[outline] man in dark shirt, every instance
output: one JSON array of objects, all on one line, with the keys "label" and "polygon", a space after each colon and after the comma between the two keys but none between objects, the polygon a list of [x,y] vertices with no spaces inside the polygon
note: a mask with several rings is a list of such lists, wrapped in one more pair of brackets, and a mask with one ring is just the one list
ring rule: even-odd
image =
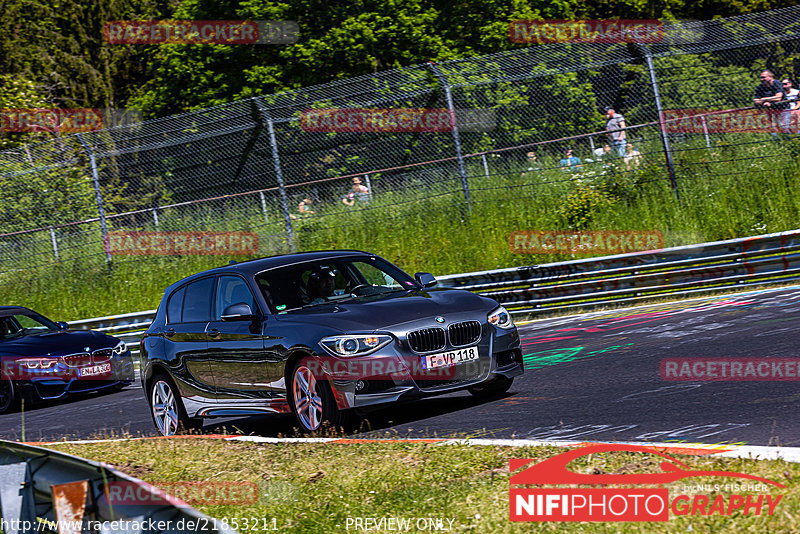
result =
[{"label": "man in dark shirt", "polygon": [[784,100],[784,90],[780,82],[774,79],[773,73],[768,70],[764,70],[760,75],[761,83],[756,87],[754,95],[754,104],[756,108],[767,110],[770,114],[773,121],[776,117],[780,124],[780,131],[785,133],[788,132],[790,114],[789,113],[787,103],[782,101]]}]

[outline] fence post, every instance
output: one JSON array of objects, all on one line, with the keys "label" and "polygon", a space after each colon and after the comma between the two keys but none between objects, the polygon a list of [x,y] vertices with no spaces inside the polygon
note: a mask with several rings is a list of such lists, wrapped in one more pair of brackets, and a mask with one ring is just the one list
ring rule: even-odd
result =
[{"label": "fence post", "polygon": [[159,226],[158,209],[159,208],[155,207],[153,209],[152,207],[152,212],[154,223],[156,230],[158,230]]},{"label": "fence post", "polygon": [[487,154],[482,154],[481,157],[484,170],[485,176],[488,179],[490,177],[486,155]]},{"label": "fence post", "polygon": [[664,151],[668,169],[669,176],[676,198],[680,199],[670,144],[666,129],[661,99],[653,62],[651,53],[647,45],[638,43],[632,47],[644,58],[648,71],[658,116],[660,135]]},{"label": "fence post", "polygon": [[274,128],[273,120],[267,109],[262,103],[260,99],[256,96],[255,101],[262,118],[266,122],[276,177],[276,179],[279,189],[281,206],[285,223],[285,229],[290,250],[294,250],[293,237],[293,231],[287,198],[278,148]]},{"label": "fence post", "polygon": [[260,201],[262,212],[264,218],[265,224],[268,224],[268,217],[266,201],[265,196],[263,191],[259,191]]},{"label": "fence post", "polygon": [[52,228],[51,226],[49,229],[54,256],[57,261],[59,258],[59,254],[57,241],[53,226]]},{"label": "fence post", "polygon": [[370,180],[370,175],[368,174],[364,174],[365,180],[365,184],[368,190],[368,197],[370,201],[371,201],[373,197],[373,193]]},{"label": "fence post", "polygon": [[703,131],[707,148],[708,149],[710,150],[711,148],[710,140],[708,130],[707,123],[705,115],[701,116]]},{"label": "fence post", "polygon": [[428,65],[443,88],[451,120],[453,139],[464,198],[468,205],[470,202],[470,194],[461,145],[454,106],[450,86],[443,74],[435,63],[429,61]]},{"label": "fence post", "polygon": [[106,260],[107,265],[111,266],[110,242],[109,244],[108,230],[104,208],[102,194],[100,189],[98,172],[95,155],[91,148],[86,142],[79,132],[76,136],[86,152],[89,158],[96,201],[97,205]]}]

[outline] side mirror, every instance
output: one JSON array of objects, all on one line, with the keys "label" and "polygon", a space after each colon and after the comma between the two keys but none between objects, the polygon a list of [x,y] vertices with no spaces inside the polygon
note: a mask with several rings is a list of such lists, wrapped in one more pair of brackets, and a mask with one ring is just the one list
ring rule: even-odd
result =
[{"label": "side mirror", "polygon": [[54,323],[58,326],[61,331],[65,331],[69,329],[69,327],[68,323],[61,321],[57,321],[59,322]]},{"label": "side mirror", "polygon": [[430,273],[426,272],[415,272],[415,278],[417,282],[421,287],[426,288],[433,287],[438,283],[434,276]]},{"label": "side mirror", "polygon": [[221,321],[234,321],[251,320],[255,318],[255,315],[249,305],[244,303],[237,303],[229,306],[224,310],[221,316]]}]

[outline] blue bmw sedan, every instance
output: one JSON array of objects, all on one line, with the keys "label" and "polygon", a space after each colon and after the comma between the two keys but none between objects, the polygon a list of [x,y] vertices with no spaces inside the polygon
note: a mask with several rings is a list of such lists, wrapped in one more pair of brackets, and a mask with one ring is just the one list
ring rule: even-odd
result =
[{"label": "blue bmw sedan", "polygon": [[120,389],[134,381],[134,372],[131,354],[125,344],[117,338],[93,331],[70,331],[66,323],[57,323],[27,308],[18,306],[0,306],[0,413],[5,413],[15,408],[23,398],[28,402],[40,400],[58,399],[73,393],[89,392],[110,388]]}]

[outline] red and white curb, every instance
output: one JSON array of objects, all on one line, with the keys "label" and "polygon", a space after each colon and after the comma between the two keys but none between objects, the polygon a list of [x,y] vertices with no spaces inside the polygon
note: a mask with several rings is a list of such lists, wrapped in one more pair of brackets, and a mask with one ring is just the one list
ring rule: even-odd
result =
[{"label": "red and white curb", "polygon": [[211,439],[270,444],[312,443],[337,444],[364,444],[368,443],[385,444],[410,444],[421,443],[437,445],[493,446],[516,447],[533,447],[544,446],[574,448],[599,443],[609,443],[646,446],[664,453],[694,455],[761,460],[783,460],[789,462],[800,463],[800,447],[780,447],[725,444],[642,442],[566,441],[551,441],[516,439],[482,439],[414,438],[405,439],[335,438],[315,437],[305,438],[279,438],[255,436],[225,435],[183,435],[181,436],[129,438],[46,442],[27,442],[28,445],[92,444],[146,440],[182,439]]}]

